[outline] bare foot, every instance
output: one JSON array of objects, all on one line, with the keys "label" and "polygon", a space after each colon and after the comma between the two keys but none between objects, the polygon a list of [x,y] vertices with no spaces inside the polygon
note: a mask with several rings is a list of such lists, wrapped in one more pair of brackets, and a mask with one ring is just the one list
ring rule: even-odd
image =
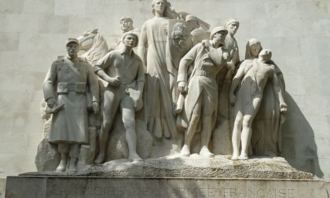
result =
[{"label": "bare foot", "polygon": [[102,164],[104,161],[105,155],[103,153],[99,153],[95,161],[95,164]]},{"label": "bare foot", "polygon": [[180,152],[180,155],[185,156],[189,156],[190,155],[190,151],[189,146],[185,144],[182,148]]},{"label": "bare foot", "polygon": [[240,160],[247,160],[248,159],[248,155],[246,154],[241,154],[239,157]]},{"label": "bare foot", "polygon": [[209,151],[209,149],[205,146],[203,146],[199,154],[204,157],[212,157],[215,155]]},{"label": "bare foot", "polygon": [[129,160],[133,161],[134,162],[142,161],[143,159],[136,153],[134,153],[129,156]]}]

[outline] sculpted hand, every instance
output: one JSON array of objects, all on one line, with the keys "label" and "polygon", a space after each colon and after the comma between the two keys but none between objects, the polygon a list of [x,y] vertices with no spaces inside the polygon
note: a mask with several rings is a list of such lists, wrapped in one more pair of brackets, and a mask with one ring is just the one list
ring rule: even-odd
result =
[{"label": "sculpted hand", "polygon": [[99,113],[99,103],[95,101],[94,101],[92,105],[93,110],[95,114]]},{"label": "sculpted hand", "polygon": [[53,98],[49,98],[49,100],[48,98],[46,102],[48,107],[53,108],[55,105],[56,107],[56,100]]},{"label": "sculpted hand", "polygon": [[280,112],[282,113],[286,113],[287,111],[287,104],[283,103],[284,104],[280,104]]},{"label": "sculpted hand", "polygon": [[182,81],[178,83],[178,91],[182,94],[183,94],[187,93],[188,90],[187,83]]},{"label": "sculpted hand", "polygon": [[118,87],[120,84],[120,77],[116,76],[117,77],[110,78],[109,77],[108,82],[111,86],[115,87]]}]

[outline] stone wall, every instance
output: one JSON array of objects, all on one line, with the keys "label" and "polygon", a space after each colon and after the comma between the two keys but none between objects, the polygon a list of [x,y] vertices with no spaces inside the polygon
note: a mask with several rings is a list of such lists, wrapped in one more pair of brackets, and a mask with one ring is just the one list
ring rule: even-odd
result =
[{"label": "stone wall", "polygon": [[[325,0],[234,0],[230,1],[218,0],[171,0],[173,7],[178,11],[186,11],[198,16],[208,22],[213,26],[220,25],[230,16],[241,20],[240,28],[236,36],[240,47],[240,56],[244,58],[246,40],[255,37],[261,40],[263,46],[273,51],[273,59],[281,69],[285,77],[290,112],[283,132],[284,155],[293,166],[300,169],[312,171],[321,177],[330,178],[330,156],[330,135],[329,131],[330,117],[330,90],[327,86],[330,82],[329,76],[330,70],[327,65],[330,61],[330,16],[330,2]],[[0,0],[0,65],[1,69],[0,76],[0,126],[1,130],[0,157],[0,175],[5,176],[34,170],[34,161],[37,145],[43,137],[39,108],[42,96],[41,85],[46,72],[52,62],[57,56],[65,53],[64,43],[67,37],[77,36],[87,30],[98,27],[100,31],[107,39],[109,43],[120,35],[119,20],[122,16],[131,16],[134,20],[135,27],[139,28],[144,21],[152,16],[151,11],[151,0],[9,0]]]}]

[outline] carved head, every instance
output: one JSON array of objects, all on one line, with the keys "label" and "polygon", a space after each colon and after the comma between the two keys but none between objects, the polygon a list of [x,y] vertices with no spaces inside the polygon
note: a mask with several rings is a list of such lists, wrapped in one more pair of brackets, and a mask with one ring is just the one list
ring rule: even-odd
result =
[{"label": "carved head", "polygon": [[261,45],[260,41],[254,38],[253,38],[249,40],[248,41],[246,45],[246,48],[245,59],[253,59],[258,57],[258,55],[262,49],[262,45]]},{"label": "carved head", "polygon": [[122,41],[125,46],[132,48],[136,47],[138,44],[138,35],[136,33],[132,32],[128,32],[124,34],[122,38]]},{"label": "carved head", "polygon": [[226,21],[225,26],[228,31],[229,34],[231,35],[235,35],[239,27],[239,21],[236,19],[230,19]]},{"label": "carved head", "polygon": [[217,45],[220,44],[224,44],[225,39],[228,32],[225,28],[224,26],[219,26],[214,28],[213,28],[210,35],[210,39]]},{"label": "carved head", "polygon": [[258,56],[259,60],[264,61],[262,62],[267,62],[271,60],[272,54],[271,50],[267,49],[262,49],[264,50],[261,50]]},{"label": "carved head", "polygon": [[133,21],[132,18],[128,17],[124,17],[120,19],[120,21],[121,29],[123,33],[130,31],[134,29],[133,25]]},{"label": "carved head", "polygon": [[199,19],[196,17],[192,15],[187,15],[185,19],[187,26],[189,30],[190,31],[191,31],[195,29],[200,27],[199,23]]},{"label": "carved head", "polygon": [[167,17],[167,9],[170,8],[171,4],[166,0],[153,0],[152,3],[152,11],[153,15],[156,15],[157,12],[160,16]]},{"label": "carved head", "polygon": [[67,42],[66,41],[66,46],[67,52],[70,57],[76,57],[78,55],[79,47],[79,41],[77,39],[73,38],[69,38]]}]

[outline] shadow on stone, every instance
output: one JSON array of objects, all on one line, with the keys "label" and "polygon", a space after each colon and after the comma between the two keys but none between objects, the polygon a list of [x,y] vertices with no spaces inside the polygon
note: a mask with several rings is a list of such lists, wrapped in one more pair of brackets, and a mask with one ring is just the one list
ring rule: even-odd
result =
[{"label": "shadow on stone", "polygon": [[287,94],[286,99],[289,109],[286,122],[285,120],[282,130],[282,156],[294,167],[300,170],[310,172],[316,175],[317,177],[322,178],[324,175],[321,169],[320,169],[316,143],[315,144],[314,132],[311,126],[306,118],[294,100],[293,97]]}]

